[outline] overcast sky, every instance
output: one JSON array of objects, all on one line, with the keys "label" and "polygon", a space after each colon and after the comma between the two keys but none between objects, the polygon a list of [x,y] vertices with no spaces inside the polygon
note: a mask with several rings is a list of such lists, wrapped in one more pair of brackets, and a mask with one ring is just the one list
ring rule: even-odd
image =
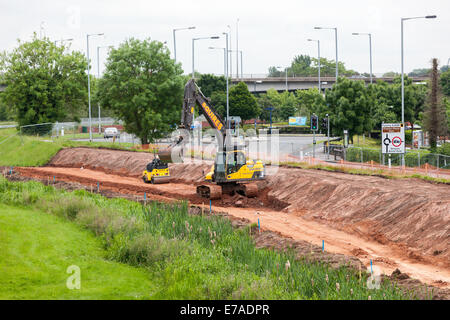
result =
[{"label": "overcast sky", "polygon": [[[319,1],[303,0],[238,0],[219,1],[215,0],[130,0],[126,1],[98,0],[83,1],[29,0],[0,0],[0,50],[9,50],[15,47],[18,39],[29,40],[34,30],[39,35],[42,26],[44,34],[51,39],[74,38],[72,48],[86,53],[86,33],[105,33],[105,37],[90,38],[91,58],[96,70],[96,46],[117,45],[129,37],[143,39],[149,37],[156,40],[167,41],[168,48],[173,51],[172,29],[181,27],[196,26],[196,30],[182,31],[177,32],[177,56],[187,74],[192,70],[191,54],[193,37],[220,35],[231,26],[232,32],[232,49],[236,50],[236,22],[239,17],[239,49],[243,51],[244,74],[265,74],[270,66],[288,66],[296,54],[317,55],[317,46],[306,40],[310,38],[321,40],[321,56],[335,60],[334,32],[330,30],[314,30],[315,26],[338,27],[339,59],[349,68],[362,72],[369,72],[369,45],[367,37],[353,36],[352,32],[373,33],[373,54],[374,74],[400,70],[400,18],[435,14],[439,18],[432,20],[421,19],[405,22],[405,67],[408,72],[416,68],[429,67],[431,58],[438,57],[442,66],[450,57],[450,0],[323,0]],[[223,73],[223,50],[208,50],[209,46],[225,47],[225,39],[196,41],[196,70],[205,73]],[[104,64],[106,51],[102,50],[100,62]],[[236,55],[231,62],[236,73]]]}]

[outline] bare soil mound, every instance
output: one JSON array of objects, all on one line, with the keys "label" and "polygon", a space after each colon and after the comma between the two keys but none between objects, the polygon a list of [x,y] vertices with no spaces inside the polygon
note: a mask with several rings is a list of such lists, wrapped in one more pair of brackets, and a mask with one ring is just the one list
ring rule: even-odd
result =
[{"label": "bare soil mound", "polygon": [[[393,245],[400,251],[406,252],[411,260],[421,261],[424,257],[430,262],[450,267],[450,185],[434,184],[418,179],[386,179],[379,177],[361,176],[315,170],[307,170],[291,168],[278,168],[277,172],[268,176],[267,180],[260,183],[261,195],[257,202],[231,198],[226,201],[229,205],[237,206],[242,202],[245,207],[263,203],[267,207],[281,209],[292,214],[330,224],[334,227],[379,243]],[[147,163],[153,158],[153,154],[122,151],[81,148],[61,150],[51,161],[49,165],[56,167],[81,167],[131,177],[138,177]],[[211,164],[170,164],[171,174],[175,182],[194,185],[202,180],[203,174],[210,169]]]}]

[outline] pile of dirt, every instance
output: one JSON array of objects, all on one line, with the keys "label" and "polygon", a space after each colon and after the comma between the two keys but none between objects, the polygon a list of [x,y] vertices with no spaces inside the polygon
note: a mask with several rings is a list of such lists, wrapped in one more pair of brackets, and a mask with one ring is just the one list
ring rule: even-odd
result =
[{"label": "pile of dirt", "polygon": [[[443,266],[450,267],[450,185],[434,184],[418,179],[386,179],[379,177],[352,175],[342,173],[279,167],[269,167],[267,179],[258,185],[262,195],[254,200],[232,198],[224,198],[224,205],[249,207],[250,206],[280,209],[293,214],[301,214],[304,219],[313,219],[350,233],[385,244],[397,245],[399,251],[407,252],[411,260],[421,260],[425,255],[428,261]],[[81,148],[61,150],[51,161],[49,165],[57,167],[83,167],[123,176],[138,177],[145,166],[152,158],[152,154],[122,151]],[[191,163],[189,164],[170,164],[170,170],[175,182],[193,185],[202,181],[205,172],[209,171],[212,163]]]},{"label": "pile of dirt", "polygon": [[[145,152],[137,152],[117,150],[86,148],[81,147],[79,148],[69,148],[61,150],[54,156],[47,166],[54,167],[79,168],[90,169],[118,175],[133,177],[137,177],[141,176],[147,165],[154,158],[153,154]],[[171,176],[176,177],[174,182],[178,181],[201,182],[204,176],[204,173],[210,170],[212,164],[200,164],[193,162],[192,163],[176,164],[170,164]]]},{"label": "pile of dirt", "polygon": [[352,175],[314,170],[308,170],[280,168],[277,175],[269,176],[264,183],[270,190],[267,197],[290,204],[284,210],[291,213],[301,212],[302,217],[319,220],[331,224],[339,229],[373,239],[383,244],[392,243],[399,244],[399,250],[410,250],[411,259],[416,259],[423,253],[431,257],[439,257],[442,262],[450,267],[450,186],[443,184],[433,184],[417,179],[402,179],[390,180],[378,177]]}]

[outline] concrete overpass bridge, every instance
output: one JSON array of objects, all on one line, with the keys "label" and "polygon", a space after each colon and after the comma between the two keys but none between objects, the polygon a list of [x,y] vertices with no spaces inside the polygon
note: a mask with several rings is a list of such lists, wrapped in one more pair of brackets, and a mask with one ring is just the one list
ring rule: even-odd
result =
[{"label": "concrete overpass bridge", "polygon": [[[305,90],[313,88],[318,88],[318,77],[288,77],[287,80],[283,77],[270,78],[266,77],[259,78],[232,78],[232,84],[236,84],[240,82],[246,83],[250,92],[255,93],[265,93],[270,89],[274,89],[281,92],[287,90],[292,92],[298,90]],[[335,82],[335,77],[321,77],[322,89],[331,89]],[[410,77],[414,83],[419,84],[423,83],[429,79],[429,77]],[[374,82],[378,80],[382,80],[388,83],[393,83],[394,78],[381,77],[379,78],[374,78]],[[365,81],[366,85],[370,83],[370,78],[349,77],[348,79]]]}]

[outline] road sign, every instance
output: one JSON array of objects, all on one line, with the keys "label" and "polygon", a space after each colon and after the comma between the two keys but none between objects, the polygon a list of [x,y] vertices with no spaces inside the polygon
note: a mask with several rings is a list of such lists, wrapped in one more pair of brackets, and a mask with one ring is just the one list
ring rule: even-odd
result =
[{"label": "road sign", "polygon": [[289,120],[289,126],[304,126],[306,125],[307,117],[290,117]]},{"label": "road sign", "polygon": [[405,136],[404,125],[400,123],[382,123],[382,154],[400,154],[405,153]]}]

